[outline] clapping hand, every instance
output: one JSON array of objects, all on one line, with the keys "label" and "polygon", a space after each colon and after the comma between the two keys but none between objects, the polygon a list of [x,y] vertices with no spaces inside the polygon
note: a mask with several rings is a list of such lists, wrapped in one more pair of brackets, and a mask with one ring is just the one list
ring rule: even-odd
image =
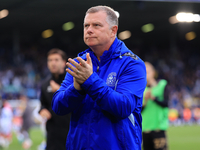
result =
[{"label": "clapping hand", "polygon": [[82,84],[90,77],[93,72],[93,67],[91,58],[88,52],[86,56],[87,60],[86,61],[79,57],[77,57],[77,60],[81,63],[78,63],[72,59],[70,58],[67,60],[70,61],[65,64],[70,68],[69,70],[67,67],[66,71],[74,77],[74,85],[75,89],[80,90],[81,90],[80,84]]}]

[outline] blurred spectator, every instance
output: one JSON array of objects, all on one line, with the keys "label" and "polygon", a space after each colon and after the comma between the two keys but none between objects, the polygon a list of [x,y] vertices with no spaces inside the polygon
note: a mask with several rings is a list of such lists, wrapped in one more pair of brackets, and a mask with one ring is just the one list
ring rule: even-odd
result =
[{"label": "blurred spectator", "polygon": [[166,135],[166,130],[167,130],[169,126],[168,115],[168,103],[169,91],[167,85],[167,81],[163,79],[159,80],[156,80],[156,71],[151,63],[147,62],[145,62],[146,69],[147,73],[147,86],[144,92],[142,115],[143,119],[142,125],[143,141],[143,149],[146,150],[166,150],[168,149],[168,145]]},{"label": "blurred spectator", "polygon": [[0,111],[0,147],[7,148],[9,145],[12,139],[12,121],[13,117],[12,108],[11,109],[9,102],[8,104],[7,100],[3,99],[2,105]]},{"label": "blurred spectator", "polygon": [[40,128],[42,132],[43,136],[44,139],[42,141],[40,145],[38,145],[38,150],[45,150],[46,146],[46,119],[43,119],[41,115],[38,113],[41,107],[41,104],[39,103],[34,110],[33,113],[34,122],[39,125],[40,125]]},{"label": "blurred spectator", "polygon": [[47,137],[46,144],[47,145],[46,150],[55,150],[57,149],[62,150],[66,150],[65,145],[67,136],[69,129],[70,118],[70,114],[63,116],[57,116],[53,111],[51,105],[53,94],[60,88],[60,84],[61,84],[65,77],[66,56],[66,54],[62,50],[54,48],[49,51],[47,55],[47,66],[51,73],[51,75],[47,77],[45,81],[43,83],[41,89],[41,94],[40,98],[41,104],[41,108],[39,112],[40,115],[47,121],[46,124]]},{"label": "blurred spectator", "polygon": [[22,138],[22,147],[25,149],[29,149],[31,147],[32,143],[29,133],[30,129],[33,125],[33,119],[32,115],[33,111],[28,102],[28,98],[24,95],[21,95],[19,98],[20,102],[20,106],[23,113],[22,114],[22,119],[23,121],[22,126],[20,131]]}]

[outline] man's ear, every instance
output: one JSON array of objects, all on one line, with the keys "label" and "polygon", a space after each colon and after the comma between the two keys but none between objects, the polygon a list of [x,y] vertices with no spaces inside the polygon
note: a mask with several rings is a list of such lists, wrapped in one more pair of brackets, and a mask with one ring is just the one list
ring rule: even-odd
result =
[{"label": "man's ear", "polygon": [[117,34],[118,26],[114,25],[116,26],[112,26],[111,31],[112,32],[112,36],[115,36]]}]

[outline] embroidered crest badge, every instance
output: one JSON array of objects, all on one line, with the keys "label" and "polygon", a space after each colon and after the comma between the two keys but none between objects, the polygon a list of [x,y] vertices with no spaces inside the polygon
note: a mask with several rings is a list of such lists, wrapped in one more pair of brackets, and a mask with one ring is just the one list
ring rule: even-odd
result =
[{"label": "embroidered crest badge", "polygon": [[110,86],[115,86],[116,78],[116,72],[111,72],[108,76],[106,82],[107,85]]}]

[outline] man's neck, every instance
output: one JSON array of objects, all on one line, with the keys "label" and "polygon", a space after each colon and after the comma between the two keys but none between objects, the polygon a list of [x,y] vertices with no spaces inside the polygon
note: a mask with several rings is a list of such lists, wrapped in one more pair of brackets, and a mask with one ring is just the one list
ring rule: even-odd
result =
[{"label": "man's neck", "polygon": [[106,51],[107,49],[107,52],[113,43],[115,39],[115,37],[112,41],[112,42],[109,43],[105,46],[98,46],[90,47],[97,57],[99,61],[100,60],[100,56],[102,56],[105,50]]},{"label": "man's neck", "polygon": [[58,79],[60,75],[64,73],[64,70],[63,72],[57,73],[52,74],[52,76],[56,79]]},{"label": "man's neck", "polygon": [[102,56],[105,50],[106,52],[106,49],[101,49],[95,48],[91,48],[92,50],[95,54],[98,60],[100,60],[100,56]]},{"label": "man's neck", "polygon": [[56,79],[60,78],[59,77],[59,74],[55,73],[57,74],[52,74],[52,76]]}]

